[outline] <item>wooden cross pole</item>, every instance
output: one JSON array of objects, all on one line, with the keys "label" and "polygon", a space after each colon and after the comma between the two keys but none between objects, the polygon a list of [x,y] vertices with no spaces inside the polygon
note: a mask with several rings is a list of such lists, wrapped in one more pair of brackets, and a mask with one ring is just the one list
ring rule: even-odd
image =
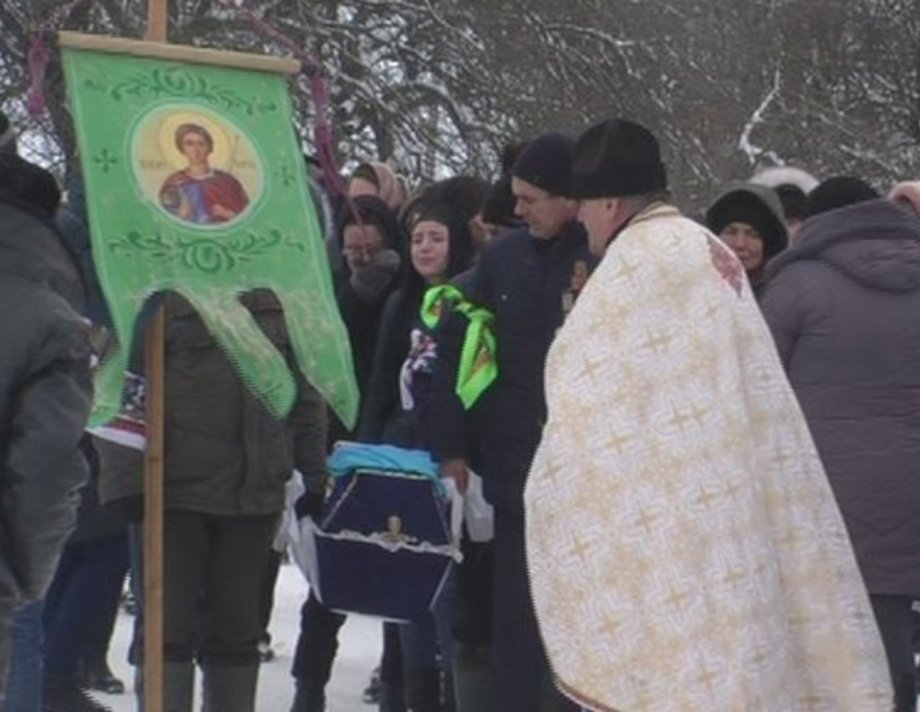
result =
[{"label": "wooden cross pole", "polygon": [[[143,696],[145,712],[163,712],[164,668],[163,663],[164,515],[164,463],[165,365],[164,361],[165,317],[161,307],[154,317],[147,336],[146,359],[147,390],[146,395],[146,445],[144,475],[144,597],[143,608],[144,620]],[[167,42],[167,0],[148,0],[148,25],[146,38],[152,41]]]}]

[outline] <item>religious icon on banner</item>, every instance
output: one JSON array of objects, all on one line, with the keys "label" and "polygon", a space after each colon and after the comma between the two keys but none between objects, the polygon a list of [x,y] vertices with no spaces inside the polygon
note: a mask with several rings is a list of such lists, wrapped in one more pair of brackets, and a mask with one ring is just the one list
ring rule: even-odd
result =
[{"label": "religious icon on banner", "polygon": [[[193,306],[247,384],[277,416],[285,415],[293,402],[297,386],[286,359],[265,336],[238,297],[251,290],[270,289],[282,305],[296,363],[303,375],[323,394],[346,424],[355,422],[358,396],[348,338],[336,305],[326,249],[312,201],[285,76],[279,72],[220,65],[222,53],[191,48],[167,49],[150,43],[92,38],[92,49],[86,47],[87,36],[61,32],[62,52],[86,187],[94,259],[111,312],[119,344],[131,344],[138,314],[151,294],[164,290],[176,291]],[[107,359],[99,369],[93,421],[97,425],[115,416],[120,405],[128,349],[121,349]],[[206,62],[196,52],[207,53]]]},{"label": "religious icon on banner", "polygon": [[230,222],[243,215],[249,206],[261,197],[263,170],[262,163],[252,143],[241,129],[218,115],[196,108],[180,105],[169,105],[150,112],[139,124],[134,133],[135,174],[145,196],[158,202],[161,208],[177,219],[199,225],[217,225]]}]

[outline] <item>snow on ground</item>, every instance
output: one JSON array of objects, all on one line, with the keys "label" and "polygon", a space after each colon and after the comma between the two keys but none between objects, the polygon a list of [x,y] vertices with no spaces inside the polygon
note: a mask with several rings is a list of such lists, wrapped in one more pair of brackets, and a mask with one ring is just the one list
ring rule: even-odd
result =
[{"label": "snow on ground", "polygon": [[[282,564],[275,592],[275,604],[270,627],[276,656],[274,660],[261,666],[256,712],[288,712],[293,695],[293,680],[290,675],[291,662],[299,632],[300,610],[307,593],[307,584],[295,564]],[[339,635],[339,648],[330,683],[327,688],[327,712],[376,712],[376,706],[365,705],[360,697],[369,680],[372,670],[378,665],[381,649],[381,622],[369,617],[353,615],[348,618]],[[127,650],[134,618],[120,610],[109,654],[109,663],[114,673],[126,683],[128,690],[123,696],[94,693],[96,698],[112,708],[113,712],[136,712],[135,699],[132,689],[133,669],[127,662]],[[200,698],[196,701],[195,710],[200,709]]]},{"label": "snow on ground", "polygon": [[[276,656],[274,660],[261,666],[258,693],[257,712],[288,712],[293,695],[293,679],[290,674],[290,667],[299,631],[301,606],[306,597],[307,586],[301,573],[294,564],[283,564],[280,571],[275,593],[275,603],[270,629]],[[327,712],[374,712],[375,707],[364,704],[360,696],[368,682],[373,669],[378,664],[381,650],[381,624],[379,620],[361,616],[350,616],[340,632],[338,653],[333,670],[332,679],[327,688]],[[114,712],[134,712],[136,708],[133,690],[133,669],[127,662],[127,651],[134,619],[120,610],[109,654],[109,664],[115,674],[125,682],[128,690],[124,695],[94,694],[99,701],[111,707]],[[195,709],[199,709],[200,703],[196,702]]]}]

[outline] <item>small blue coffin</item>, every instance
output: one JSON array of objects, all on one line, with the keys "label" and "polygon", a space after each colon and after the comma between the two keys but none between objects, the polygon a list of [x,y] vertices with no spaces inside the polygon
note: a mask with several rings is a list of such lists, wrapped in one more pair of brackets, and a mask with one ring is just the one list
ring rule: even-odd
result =
[{"label": "small blue coffin", "polygon": [[434,604],[454,561],[459,559],[459,549],[450,519],[450,505],[434,464],[426,452],[393,447],[340,443],[328,461],[334,480],[316,536],[319,597],[327,607],[338,611],[362,613],[405,622],[420,617]]}]

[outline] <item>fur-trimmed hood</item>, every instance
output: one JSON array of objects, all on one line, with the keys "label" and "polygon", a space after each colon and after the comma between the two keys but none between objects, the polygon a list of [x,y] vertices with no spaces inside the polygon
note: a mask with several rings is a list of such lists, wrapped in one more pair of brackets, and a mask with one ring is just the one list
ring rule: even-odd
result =
[{"label": "fur-trimmed hood", "polygon": [[795,185],[807,194],[817,186],[819,182],[814,176],[801,168],[786,166],[774,166],[760,170],[751,177],[750,182],[766,186],[774,189],[781,185]]}]

